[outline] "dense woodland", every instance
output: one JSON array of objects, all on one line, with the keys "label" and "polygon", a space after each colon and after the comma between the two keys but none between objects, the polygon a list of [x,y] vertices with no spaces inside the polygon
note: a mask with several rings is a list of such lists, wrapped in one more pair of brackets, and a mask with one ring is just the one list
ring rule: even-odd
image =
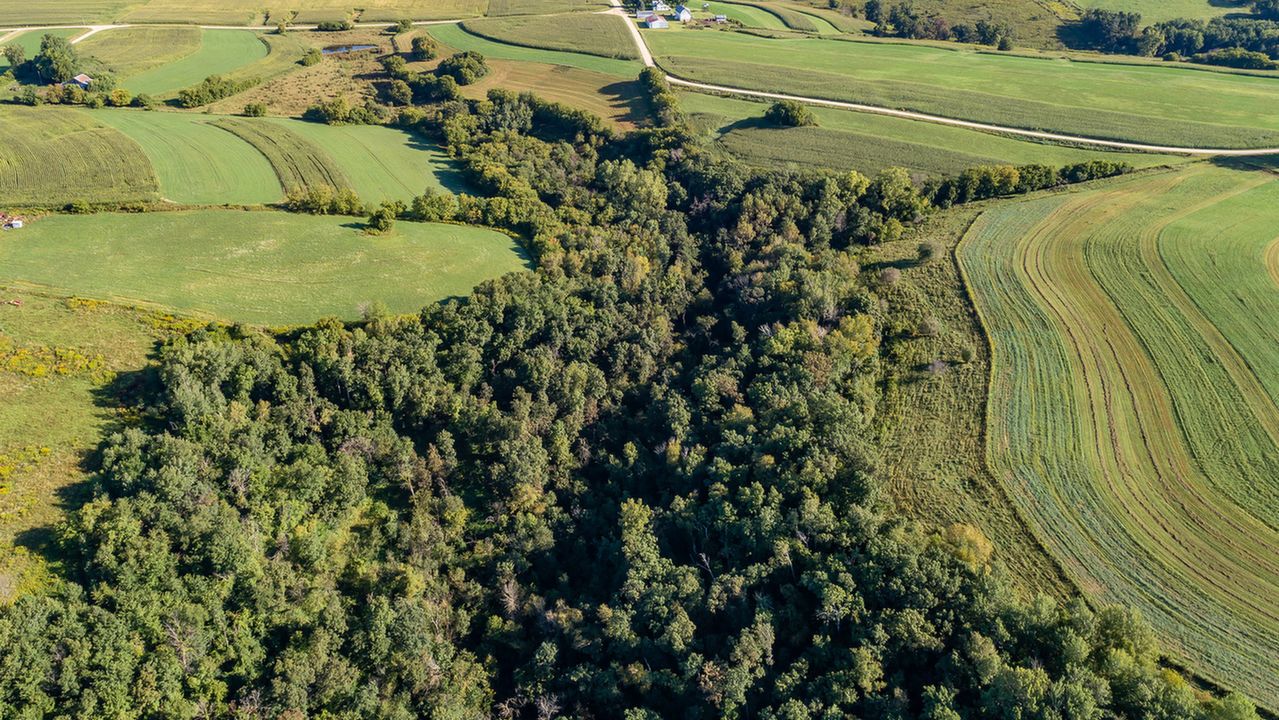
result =
[{"label": "dense woodland", "polygon": [[661,126],[618,137],[593,117],[527,96],[494,91],[484,102],[434,96],[438,81],[405,76],[415,99],[400,121],[442,141],[469,172],[476,195],[423,197],[396,212],[408,219],[449,219],[507,228],[526,236],[537,269],[483,284],[471,296],[396,318],[376,312],[353,326],[330,320],[276,337],[251,328],[213,326],[161,347],[155,372],[133,380],[140,422],[104,443],[94,497],[59,530],[67,582],[49,596],[28,596],[0,613],[0,717],[161,718],[844,718],[923,719],[1256,718],[1242,697],[1211,698],[1159,666],[1160,648],[1141,620],[1126,609],[1018,598],[1002,576],[989,543],[971,527],[925,528],[890,516],[880,498],[878,454],[870,439],[885,363],[880,348],[894,322],[860,260],[863,246],[899,235],[933,205],[1070,181],[1078,171],[986,169],[921,190],[904,174],[757,172],[709,155],[694,138],[659,73],[643,78]]}]

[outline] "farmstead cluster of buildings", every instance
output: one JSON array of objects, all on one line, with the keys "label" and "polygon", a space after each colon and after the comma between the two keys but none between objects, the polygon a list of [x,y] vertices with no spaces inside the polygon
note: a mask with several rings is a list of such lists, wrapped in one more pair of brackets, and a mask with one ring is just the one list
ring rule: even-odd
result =
[{"label": "farmstead cluster of buildings", "polygon": [[[691,22],[693,18],[692,10],[683,4],[677,5],[673,8],[662,0],[654,0],[652,8],[647,10],[643,9],[636,11],[635,16],[647,29],[667,29],[671,20],[683,23]],[[723,15],[716,15],[713,20],[718,23],[726,22],[727,18]]]}]

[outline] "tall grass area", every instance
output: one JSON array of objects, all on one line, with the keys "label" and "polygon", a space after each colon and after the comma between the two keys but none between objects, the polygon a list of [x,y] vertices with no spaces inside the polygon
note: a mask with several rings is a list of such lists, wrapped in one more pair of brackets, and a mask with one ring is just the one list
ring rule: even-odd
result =
[{"label": "tall grass area", "polygon": [[788,166],[854,169],[871,175],[889,167],[903,167],[918,175],[955,174],[979,164],[1031,164],[1063,165],[1094,159],[1122,160],[1138,167],[1188,162],[1183,156],[1098,151],[1066,146],[1030,142],[1009,137],[943,125],[821,107],[812,108],[818,127],[777,128],[762,118],[768,104],[700,93],[680,93],[681,105],[697,124],[715,134],[719,148],[746,163],[762,167]]},{"label": "tall grass area", "polygon": [[476,227],[400,222],[392,234],[373,238],[361,232],[362,223],[356,219],[262,211],[203,210],[195,211],[46,217],[19,232],[8,233],[0,244],[0,283],[26,282],[64,294],[155,305],[205,317],[270,325],[307,323],[326,316],[356,319],[367,304],[381,301],[394,312],[411,312],[434,301],[466,294],[481,281],[526,267],[524,256],[512,239],[494,231]]},{"label": "tall grass area", "polygon": [[77,201],[100,202],[154,201],[158,196],[158,183],[151,164],[137,143],[90,114],[76,109],[43,107],[37,108],[10,105],[0,107],[0,203],[4,206],[27,206],[54,207]]},{"label": "tall grass area", "polygon": [[1213,681],[1243,690],[1271,711],[1279,707],[1279,373],[1273,317],[1278,308],[1271,258],[1275,232],[1267,216],[1279,198],[1279,183],[1267,172],[1241,172],[1203,164],[1106,183],[1093,189],[1002,205],[977,219],[958,252],[995,350],[988,415],[988,456],[992,470],[1035,531],[1079,586],[1099,602],[1121,602],[1140,608],[1178,659]]},{"label": "tall grass area", "polygon": [[547,16],[517,16],[464,21],[461,26],[468,32],[498,42],[540,49],[583,53],[625,60],[639,59],[638,51],[624,20],[610,15],[578,14]]},{"label": "tall grass area", "polygon": [[93,451],[105,432],[121,424],[127,415],[120,411],[120,390],[131,384],[127,375],[147,365],[147,355],[155,339],[177,326],[166,317],[104,304],[55,298],[0,284],[0,384],[0,604],[7,604],[24,594],[40,591],[55,581],[49,565],[58,563],[53,547],[54,532],[65,511],[78,505],[86,495],[85,485],[93,465]]},{"label": "tall grass area", "polygon": [[1221,2],[1214,2],[1210,0],[1081,0],[1079,4],[1085,8],[1092,7],[1140,13],[1144,25],[1180,18],[1195,18],[1208,19],[1232,13],[1246,12],[1248,7],[1247,3]]},{"label": "tall grass area", "polygon": [[673,75],[703,82],[906,109],[995,124],[1146,143],[1188,146],[1253,147],[1279,146],[1279,116],[1271,110],[1279,100],[1279,79],[1148,65],[1131,65],[1032,58],[910,44],[819,39],[764,39],[736,33],[670,29],[644,34],[661,67]]}]

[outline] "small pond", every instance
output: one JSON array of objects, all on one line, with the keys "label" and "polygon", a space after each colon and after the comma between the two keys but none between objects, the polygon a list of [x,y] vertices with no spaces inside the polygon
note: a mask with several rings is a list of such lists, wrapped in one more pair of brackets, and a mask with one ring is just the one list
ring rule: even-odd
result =
[{"label": "small pond", "polygon": [[347,53],[378,49],[377,45],[339,45],[326,47],[321,50],[322,54],[326,55]]}]

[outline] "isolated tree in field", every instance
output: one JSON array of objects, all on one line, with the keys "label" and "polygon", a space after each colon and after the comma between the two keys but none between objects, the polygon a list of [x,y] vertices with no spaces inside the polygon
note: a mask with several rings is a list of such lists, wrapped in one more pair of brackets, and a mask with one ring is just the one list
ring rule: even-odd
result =
[{"label": "isolated tree in field", "polygon": [[765,118],[773,124],[786,127],[813,126],[817,125],[816,117],[808,107],[796,101],[788,100],[783,100],[773,104],[765,113]]},{"label": "isolated tree in field", "polygon": [[66,38],[46,33],[42,40],[40,52],[33,58],[34,69],[39,78],[48,83],[58,83],[68,81],[78,73],[78,57],[74,49]]},{"label": "isolated tree in field", "polygon": [[918,259],[921,264],[930,262],[941,256],[942,252],[941,246],[937,243],[933,241],[927,241],[919,244],[917,248]]},{"label": "isolated tree in field", "polygon": [[428,61],[434,59],[438,53],[437,46],[433,39],[427,36],[419,36],[412,39],[412,56],[415,61]]},{"label": "isolated tree in field", "polygon": [[436,71],[437,75],[451,77],[460,85],[469,85],[484,77],[490,71],[483,55],[474,51],[465,51],[451,56],[440,63]]},{"label": "isolated tree in field", "polygon": [[393,229],[397,214],[397,208],[388,203],[384,203],[371,213],[367,225],[367,231],[371,234],[383,234],[388,232]]},{"label": "isolated tree in field", "polygon": [[243,114],[248,117],[262,117],[266,115],[266,106],[261,103],[249,103],[244,107]]},{"label": "isolated tree in field", "polygon": [[391,28],[392,32],[397,34],[406,32],[412,29],[413,23],[411,19],[406,18],[400,20]]},{"label": "isolated tree in field", "polygon": [[25,50],[22,46],[15,44],[5,45],[3,52],[5,59],[10,66],[15,69],[22,65],[26,60]]},{"label": "isolated tree in field", "polygon": [[303,66],[312,66],[321,62],[323,58],[322,52],[319,49],[313,48],[308,51],[299,62]]}]

